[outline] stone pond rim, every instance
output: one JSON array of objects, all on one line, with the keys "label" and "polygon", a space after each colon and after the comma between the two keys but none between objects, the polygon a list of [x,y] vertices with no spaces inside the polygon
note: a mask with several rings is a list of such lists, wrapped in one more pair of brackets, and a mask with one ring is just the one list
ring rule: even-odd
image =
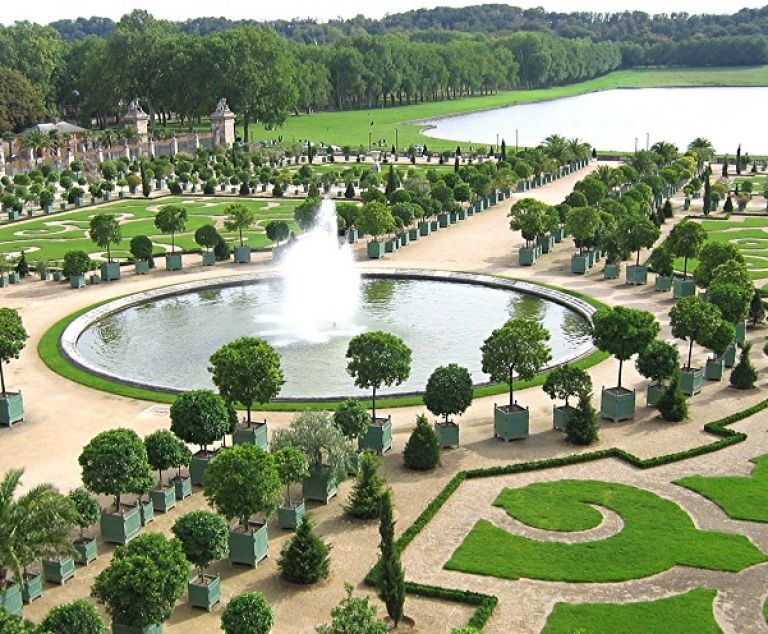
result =
[{"label": "stone pond rim", "polygon": [[[80,353],[77,346],[80,336],[92,325],[109,316],[149,302],[175,297],[199,291],[232,287],[269,281],[277,279],[281,276],[277,270],[269,273],[248,274],[202,280],[154,289],[106,301],[82,313],[67,325],[58,341],[58,351],[69,365],[95,377],[117,384],[161,394],[182,394],[186,389],[133,380],[95,366]],[[362,279],[393,279],[429,281],[476,285],[496,289],[513,291],[533,296],[564,306],[591,324],[593,316],[597,309],[594,305],[567,291],[522,280],[486,274],[415,269],[387,268],[365,268],[360,271]],[[274,404],[303,404],[339,402],[351,397],[345,395],[316,397],[279,397],[272,400]],[[558,359],[556,363],[546,366],[543,372],[562,364],[574,362],[585,358],[596,350],[592,345],[586,345]],[[377,394],[377,399],[403,399],[424,395],[422,391]],[[473,384],[474,389],[492,385],[487,382]],[[365,396],[352,398],[369,399]]]}]

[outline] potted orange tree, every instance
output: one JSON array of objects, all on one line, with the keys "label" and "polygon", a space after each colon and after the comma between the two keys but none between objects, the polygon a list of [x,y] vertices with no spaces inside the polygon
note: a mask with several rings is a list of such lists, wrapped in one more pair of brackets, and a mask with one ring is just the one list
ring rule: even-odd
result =
[{"label": "potted orange tree", "polygon": [[296,529],[303,519],[305,514],[305,504],[303,499],[295,500],[291,499],[291,484],[302,481],[309,476],[309,463],[306,454],[296,447],[286,445],[274,453],[274,460],[280,480],[286,488],[286,494],[284,502],[278,508],[278,526],[283,529]]},{"label": "potted orange tree", "polygon": [[24,411],[23,400],[21,392],[9,392],[6,388],[3,366],[13,359],[18,359],[28,339],[28,335],[23,325],[22,319],[17,310],[10,308],[0,308],[0,425],[9,426],[24,420]]},{"label": "potted orange tree", "polygon": [[467,369],[451,362],[449,365],[436,368],[429,377],[424,394],[424,403],[428,410],[436,416],[443,416],[443,421],[435,423],[435,430],[443,448],[459,445],[459,427],[450,417],[454,415],[462,415],[472,403],[473,397],[473,388],[471,375]]}]

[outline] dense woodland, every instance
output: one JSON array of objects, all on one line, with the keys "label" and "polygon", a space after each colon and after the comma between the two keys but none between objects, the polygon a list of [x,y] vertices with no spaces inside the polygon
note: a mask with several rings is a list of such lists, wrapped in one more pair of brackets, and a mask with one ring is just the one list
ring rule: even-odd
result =
[{"label": "dense woodland", "polygon": [[540,88],[583,81],[622,67],[650,65],[715,66],[768,64],[768,7],[727,16],[689,16],[685,14],[653,16],[640,12],[613,14],[556,14],[499,5],[486,5],[456,9],[419,10],[372,20],[362,17],[319,24],[311,21],[235,22],[220,18],[200,18],[177,23],[155,19],[145,11],[133,11],[116,23],[106,18],[66,20],[43,26],[22,22],[0,29],[0,72],[4,78],[0,93],[0,131],[17,130],[46,115],[67,114],[88,125],[93,120],[103,127],[123,110],[128,100],[137,96],[154,121],[164,122],[172,112],[187,123],[208,115],[219,96],[226,96],[232,108],[248,122],[279,126],[290,113],[320,109],[371,108],[453,98],[513,88]]}]

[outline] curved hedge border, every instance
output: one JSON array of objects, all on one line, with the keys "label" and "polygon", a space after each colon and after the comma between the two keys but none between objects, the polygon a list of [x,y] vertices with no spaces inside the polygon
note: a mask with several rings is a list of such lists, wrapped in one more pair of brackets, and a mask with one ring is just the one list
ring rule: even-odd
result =
[{"label": "curved hedge border", "polygon": [[[123,295],[90,305],[58,321],[45,332],[38,343],[37,353],[49,369],[68,379],[94,389],[134,399],[168,404],[173,403],[178,395],[156,390],[133,386],[92,374],[73,365],[62,355],[59,346],[60,337],[66,328],[76,319],[87,312],[105,304],[127,296]],[[342,401],[328,401],[282,402],[278,401],[257,407],[263,411],[295,411],[335,409]],[[378,399],[377,406],[384,408],[397,408],[423,405],[423,397],[411,395],[407,396]],[[598,350],[594,350],[586,356],[572,363],[576,368],[589,369],[611,356]],[[506,394],[508,389],[505,384],[495,384],[474,388],[474,398]],[[577,292],[551,285],[535,283],[567,294],[580,299],[599,309],[607,306],[599,301]],[[515,386],[520,390],[543,385],[548,373],[543,373],[528,381],[523,381]],[[496,276],[508,279],[516,279],[508,276]]]},{"label": "curved hedge border", "polygon": [[[565,466],[609,458],[616,458],[640,469],[649,469],[717,451],[746,440],[747,434],[725,428],[768,408],[768,398],[749,408],[704,425],[704,430],[721,438],[711,443],[686,450],[645,459],[615,447],[597,451],[528,462],[461,471],[455,475],[429,504],[410,527],[406,529],[396,542],[396,547],[401,554],[406,548],[426,526],[465,480],[513,474]],[[490,618],[498,602],[498,597],[460,589],[445,588],[406,582],[406,591],[415,595],[435,598],[479,606],[467,624],[481,629]],[[373,586],[378,585],[379,567],[378,561],[364,579],[366,584]]]}]

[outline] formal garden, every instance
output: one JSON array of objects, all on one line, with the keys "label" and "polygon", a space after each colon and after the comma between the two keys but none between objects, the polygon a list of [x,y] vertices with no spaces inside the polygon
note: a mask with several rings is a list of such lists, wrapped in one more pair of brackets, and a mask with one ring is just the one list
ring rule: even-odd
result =
[{"label": "formal garden", "polygon": [[[314,630],[323,634],[398,631],[689,632],[748,631],[763,612],[767,545],[764,536],[766,434],[760,426],[765,370],[760,219],[720,208],[752,188],[714,163],[712,145],[700,137],[683,151],[664,141],[619,160],[597,161],[589,144],[552,134],[535,148],[370,153],[359,150],[273,154],[239,147],[145,160],[106,161],[67,173],[41,169],[2,183],[9,221],[0,228],[0,250],[13,255],[0,272],[9,306],[0,309],[0,422],[16,450],[40,433],[45,397],[29,376],[49,378],[62,393],[56,407],[102,409],[94,428],[73,430],[60,458],[70,489],[38,480],[51,456],[36,455],[27,468],[7,468],[0,489],[0,624],[11,632],[154,634],[186,628],[241,634]],[[401,269],[410,256],[425,276],[431,268],[474,273],[459,284],[519,284],[519,290],[575,311],[586,322],[588,346],[563,360],[554,353],[562,334],[535,309],[512,312],[475,342],[475,368],[456,363],[447,348],[417,393],[395,394],[420,360],[403,335],[379,329],[349,334],[340,355],[327,357],[320,371],[343,365],[350,397],[286,400],[280,392],[292,378],[282,361],[283,342],[252,336],[231,337],[199,364],[210,386],[171,391],[93,373],[67,356],[65,331],[88,311],[123,295],[120,278],[130,272],[134,290],[153,292],[167,276],[153,273],[154,259],[164,257],[168,273],[193,274],[202,288],[237,272],[257,279],[322,232],[353,267]],[[757,194],[741,210],[753,217],[761,200]],[[322,225],[332,199],[330,235]],[[147,337],[144,346],[168,345]],[[447,324],[459,338],[462,324]]]}]

